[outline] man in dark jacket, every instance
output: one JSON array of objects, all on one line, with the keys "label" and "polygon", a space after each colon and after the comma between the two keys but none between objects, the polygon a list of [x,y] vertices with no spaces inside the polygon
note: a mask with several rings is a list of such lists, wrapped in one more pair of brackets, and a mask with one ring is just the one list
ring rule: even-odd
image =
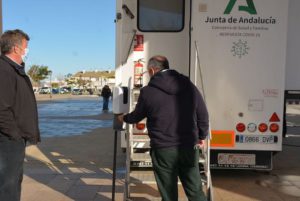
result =
[{"label": "man in dark jacket", "polygon": [[101,95],[103,98],[103,111],[107,111],[109,109],[108,107],[109,103],[109,99],[111,95],[112,95],[111,90],[108,85],[106,85],[102,88]]},{"label": "man in dark jacket", "polygon": [[118,120],[130,123],[137,123],[147,117],[147,127],[150,139],[151,151],[151,156],[153,164],[153,168],[160,193],[163,201],[178,201],[178,196],[177,182],[179,177],[183,185],[186,195],[190,201],[201,201],[206,199],[202,190],[201,178],[199,171],[199,151],[193,147],[203,145],[203,141],[206,137],[208,133],[208,114],[206,106],[201,95],[196,87],[188,78],[174,70],[170,70],[167,58],[163,56],[155,56],[150,59],[148,65],[148,72],[151,78],[149,84],[141,89],[139,98],[136,107],[134,111],[124,116],[120,115]]},{"label": "man in dark jacket", "polygon": [[29,77],[25,74],[24,65],[24,61],[26,57],[29,38],[27,34],[20,30],[9,30],[2,34],[0,41],[1,52],[0,61],[0,201],[20,201],[21,185],[23,174],[23,165],[25,154],[26,141],[35,144],[40,141],[40,135],[38,125],[38,118],[36,102],[31,83]]}]

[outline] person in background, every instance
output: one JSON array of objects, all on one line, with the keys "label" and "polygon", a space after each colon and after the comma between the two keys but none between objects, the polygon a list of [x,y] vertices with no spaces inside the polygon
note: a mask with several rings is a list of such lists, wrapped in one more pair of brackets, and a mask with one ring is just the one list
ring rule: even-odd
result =
[{"label": "person in background", "polygon": [[194,84],[185,76],[174,70],[169,69],[169,63],[166,57],[162,56],[153,56],[148,63],[148,72],[151,78],[147,86],[141,89],[137,104],[133,112],[125,115],[122,114],[118,116],[120,123],[124,121],[131,124],[139,122],[147,117],[147,127],[150,140],[151,149],[150,153],[152,160],[153,168],[159,191],[163,201],[178,201],[178,188],[177,184],[179,176],[189,201],[202,201],[206,200],[202,187],[201,178],[199,170],[199,152],[198,147],[203,146],[204,140],[208,134],[208,129],[209,125],[207,108],[200,93]]},{"label": "person in background", "polygon": [[112,94],[111,90],[108,85],[106,85],[102,88],[101,95],[103,98],[103,111],[108,111],[109,109],[108,107],[109,103],[109,99]]},{"label": "person in background", "polygon": [[16,29],[17,30],[9,30],[3,33],[0,39],[1,54],[0,59],[0,201],[19,201],[21,193],[21,185],[23,177],[23,164],[25,156],[25,152],[26,142],[28,141],[33,144],[40,142],[40,134],[38,124],[38,117],[36,101],[32,86],[29,78],[26,74],[24,64],[28,50],[28,42],[30,39],[27,34],[20,30]]}]

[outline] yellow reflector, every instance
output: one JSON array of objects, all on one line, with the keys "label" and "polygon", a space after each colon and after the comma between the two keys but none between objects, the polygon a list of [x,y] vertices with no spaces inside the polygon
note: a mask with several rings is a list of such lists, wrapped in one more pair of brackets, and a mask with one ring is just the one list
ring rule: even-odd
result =
[{"label": "yellow reflector", "polygon": [[211,143],[211,147],[234,147],[235,143],[235,140],[234,135],[235,137],[234,131],[228,130],[223,130],[225,131],[219,130],[212,130],[212,138],[210,142]]}]

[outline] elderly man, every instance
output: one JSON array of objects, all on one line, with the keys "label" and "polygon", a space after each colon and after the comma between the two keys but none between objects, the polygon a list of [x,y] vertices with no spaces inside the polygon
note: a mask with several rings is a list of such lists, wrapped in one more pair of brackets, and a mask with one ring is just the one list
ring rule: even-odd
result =
[{"label": "elderly man", "polygon": [[25,150],[26,142],[28,141],[35,144],[40,141],[40,135],[38,125],[38,118],[36,102],[31,83],[29,77],[25,74],[24,63],[28,49],[28,44],[29,38],[27,34],[20,30],[10,30],[3,33],[0,39],[1,54],[0,59],[0,201],[20,201],[21,185],[23,174],[23,165],[25,154]]},{"label": "elderly man", "polygon": [[190,201],[202,201],[206,199],[202,190],[201,178],[199,171],[199,151],[193,147],[203,145],[203,141],[206,137],[208,133],[208,114],[206,106],[201,95],[196,87],[188,78],[174,70],[169,69],[169,64],[167,58],[163,56],[153,56],[148,63],[148,72],[151,78],[149,84],[141,89],[140,95],[135,110],[125,116],[121,115],[118,117],[120,121],[124,121],[128,123],[137,123],[147,117],[147,127],[150,139],[151,155],[156,181],[163,201],[178,201],[178,189],[177,182],[179,177],[183,185],[186,195]]}]

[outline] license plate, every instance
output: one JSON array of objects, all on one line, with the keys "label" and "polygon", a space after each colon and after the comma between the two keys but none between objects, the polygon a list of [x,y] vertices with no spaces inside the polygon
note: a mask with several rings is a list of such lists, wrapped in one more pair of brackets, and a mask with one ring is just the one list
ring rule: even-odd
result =
[{"label": "license plate", "polygon": [[225,165],[232,165],[230,164],[237,165],[255,165],[256,160],[255,155],[256,154],[235,154],[223,153],[219,153],[218,156],[218,164]]},{"label": "license plate", "polygon": [[150,161],[132,161],[131,164],[132,167],[152,167],[152,162]]},{"label": "license plate", "polygon": [[267,135],[269,136],[257,135],[239,135],[239,139],[238,143],[252,143],[269,144],[274,144],[278,142],[278,138],[277,136],[273,136]]}]

